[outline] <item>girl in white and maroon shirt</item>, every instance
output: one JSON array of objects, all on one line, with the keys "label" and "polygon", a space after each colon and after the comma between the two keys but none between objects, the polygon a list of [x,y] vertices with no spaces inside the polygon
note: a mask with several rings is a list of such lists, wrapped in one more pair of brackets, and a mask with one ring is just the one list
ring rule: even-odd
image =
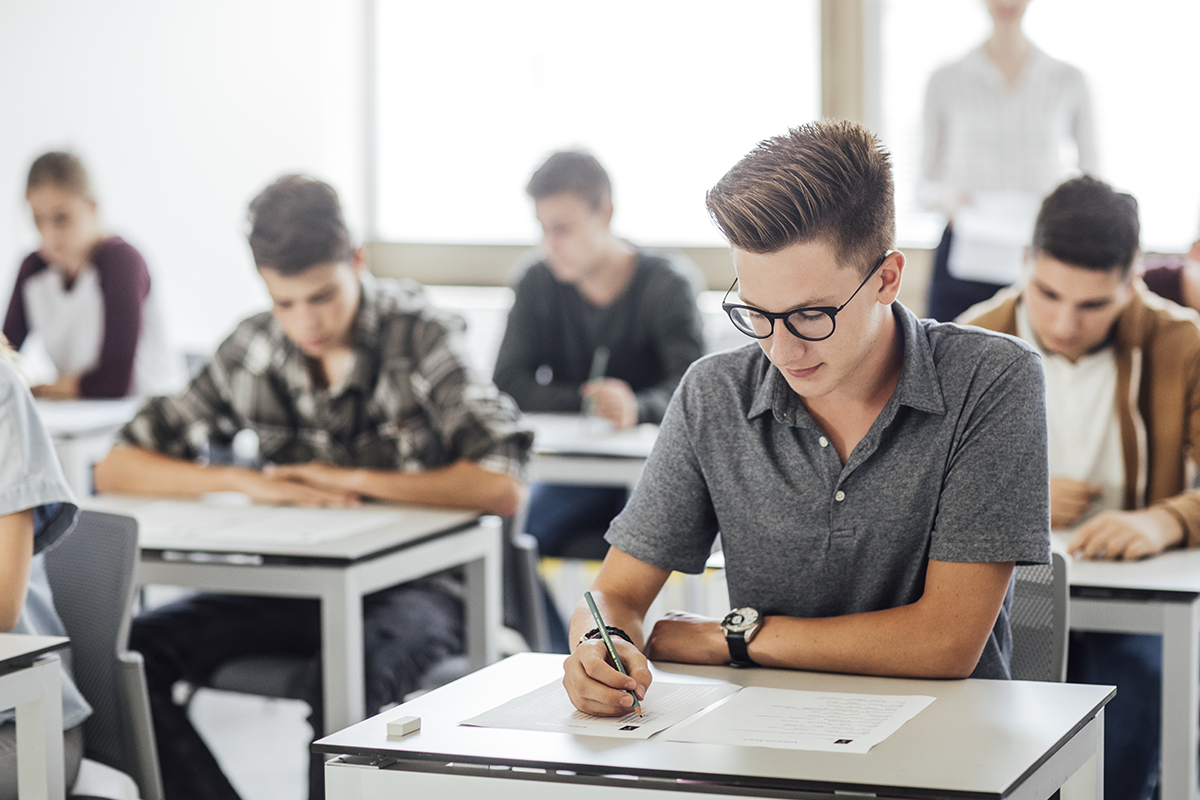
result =
[{"label": "girl in white and maroon shirt", "polygon": [[144,259],[130,244],[103,231],[88,175],[77,156],[55,151],[36,158],[29,172],[26,195],[41,239],[41,247],[25,259],[20,268],[4,322],[3,333],[19,349],[30,335],[36,335],[59,374],[54,382],[32,387],[36,396],[59,398],[110,398],[171,392],[182,383],[182,363],[168,349],[163,323],[151,298],[151,279]]}]

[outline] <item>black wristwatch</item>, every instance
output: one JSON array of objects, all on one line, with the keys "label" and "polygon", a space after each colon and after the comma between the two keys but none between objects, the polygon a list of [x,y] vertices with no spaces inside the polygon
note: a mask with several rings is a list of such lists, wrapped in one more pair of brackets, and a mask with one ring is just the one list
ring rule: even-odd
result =
[{"label": "black wristwatch", "polygon": [[731,663],[736,666],[756,666],[755,662],[750,658],[748,651],[748,645],[761,627],[761,620],[757,610],[748,606],[731,610],[722,621],[721,626],[724,631],[731,658]]}]

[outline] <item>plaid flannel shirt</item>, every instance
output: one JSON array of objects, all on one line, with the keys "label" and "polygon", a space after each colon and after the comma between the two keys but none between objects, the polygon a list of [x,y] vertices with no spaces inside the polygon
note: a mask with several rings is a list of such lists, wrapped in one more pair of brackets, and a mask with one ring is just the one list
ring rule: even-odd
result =
[{"label": "plaid flannel shirt", "polygon": [[533,437],[519,426],[515,404],[491,384],[472,377],[460,350],[463,320],[433,309],[416,283],[378,280],[364,274],[360,304],[354,324],[353,362],[344,380],[328,389],[313,385],[309,359],[286,336],[268,311],[243,321],[184,390],[175,396],[151,398],[121,431],[120,441],[180,459],[198,460],[210,439],[229,439],[240,430],[253,430],[258,436],[260,458],[267,462],[285,464],[318,461],[337,466],[411,472],[440,467],[464,458],[492,471],[520,477]]}]

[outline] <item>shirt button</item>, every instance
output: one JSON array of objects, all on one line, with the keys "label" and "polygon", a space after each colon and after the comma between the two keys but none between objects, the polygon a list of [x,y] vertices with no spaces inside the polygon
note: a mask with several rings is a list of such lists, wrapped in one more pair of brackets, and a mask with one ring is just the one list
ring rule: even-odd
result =
[{"label": "shirt button", "polygon": [[840,490],[836,492],[835,497],[836,502],[842,502],[845,498],[845,492]]},{"label": "shirt button", "polygon": [[828,447],[829,442],[827,438],[822,435],[819,439],[819,443],[822,448]]}]

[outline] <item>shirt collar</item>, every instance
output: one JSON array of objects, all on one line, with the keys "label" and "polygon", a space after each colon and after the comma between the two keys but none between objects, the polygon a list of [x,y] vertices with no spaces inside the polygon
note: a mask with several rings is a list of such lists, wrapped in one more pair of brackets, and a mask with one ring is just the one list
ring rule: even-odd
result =
[{"label": "shirt collar", "polygon": [[[946,407],[926,330],[915,316],[898,301],[892,307],[898,330],[903,339],[903,360],[899,381],[888,406],[902,404],[928,413],[945,414]],[[773,366],[764,354],[762,358],[763,369],[747,418],[752,419],[770,410],[778,421],[802,427],[812,427],[814,424],[799,396],[792,390],[778,369]]]}]

